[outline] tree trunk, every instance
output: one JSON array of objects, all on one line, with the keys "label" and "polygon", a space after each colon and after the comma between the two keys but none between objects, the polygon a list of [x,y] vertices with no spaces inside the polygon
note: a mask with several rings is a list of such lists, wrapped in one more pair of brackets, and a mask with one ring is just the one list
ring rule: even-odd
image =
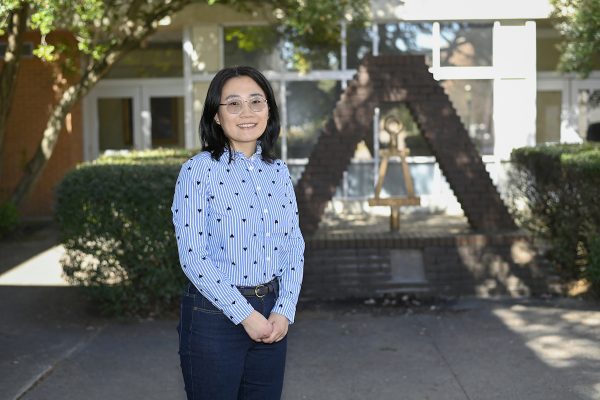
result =
[{"label": "tree trunk", "polygon": [[23,35],[26,29],[26,24],[29,10],[27,2],[22,2],[20,7],[8,13],[7,42],[7,46],[5,54],[3,67],[0,73],[0,159],[1,161],[7,122],[15,90],[17,74],[21,56],[23,40]]},{"label": "tree trunk", "polygon": [[[49,118],[40,143],[33,158],[31,158],[25,167],[24,175],[20,180],[11,197],[11,201],[18,207],[30,192],[41,175],[44,168],[52,154],[61,131],[66,117],[75,103],[79,100],[96,84],[99,79],[100,75],[94,72],[90,72],[82,77],[78,83],[68,88],[63,94],[58,103],[54,108]],[[106,71],[109,68],[104,65]]]}]

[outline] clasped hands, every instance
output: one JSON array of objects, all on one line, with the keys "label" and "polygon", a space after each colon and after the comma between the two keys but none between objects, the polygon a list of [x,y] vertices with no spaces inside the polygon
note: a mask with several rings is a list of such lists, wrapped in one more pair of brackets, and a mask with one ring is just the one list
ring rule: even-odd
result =
[{"label": "clasped hands", "polygon": [[289,321],[284,315],[276,313],[271,313],[268,319],[267,319],[260,313],[255,310],[245,319],[241,322],[245,330],[252,340],[259,342],[268,343],[278,342],[286,336],[288,329]]}]

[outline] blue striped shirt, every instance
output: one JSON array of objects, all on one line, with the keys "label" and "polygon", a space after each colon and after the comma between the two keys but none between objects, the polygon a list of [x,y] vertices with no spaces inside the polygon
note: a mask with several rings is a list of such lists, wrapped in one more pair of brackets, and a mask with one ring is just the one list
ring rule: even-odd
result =
[{"label": "blue striped shirt", "polygon": [[256,153],[249,158],[240,152],[235,152],[233,161],[229,164],[229,154],[226,150],[218,161],[212,159],[209,152],[202,152],[193,157],[182,166],[176,185],[172,209],[181,267],[186,275],[199,291],[237,325],[252,313],[253,308],[235,286],[254,286],[265,283],[277,278],[280,284],[279,297],[272,311],[284,315],[293,324],[303,273],[304,255],[304,241],[299,228],[297,206],[292,181],[286,164],[279,159],[270,164],[261,160],[259,144]]}]

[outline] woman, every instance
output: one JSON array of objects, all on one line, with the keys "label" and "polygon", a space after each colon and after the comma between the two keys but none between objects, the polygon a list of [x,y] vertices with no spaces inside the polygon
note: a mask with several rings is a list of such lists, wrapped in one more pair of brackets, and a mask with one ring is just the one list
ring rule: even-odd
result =
[{"label": "woman", "polygon": [[304,243],[299,227],[297,206],[292,183],[286,163],[273,158],[273,150],[280,130],[279,115],[272,88],[264,76],[254,68],[243,66],[223,69],[216,74],[209,87],[200,124],[203,151],[190,159],[182,166],[176,186],[172,210],[181,266],[190,281],[182,297],[179,328],[179,354],[188,399],[279,399],[281,395],[285,362],[288,325],[293,323],[302,278]]}]

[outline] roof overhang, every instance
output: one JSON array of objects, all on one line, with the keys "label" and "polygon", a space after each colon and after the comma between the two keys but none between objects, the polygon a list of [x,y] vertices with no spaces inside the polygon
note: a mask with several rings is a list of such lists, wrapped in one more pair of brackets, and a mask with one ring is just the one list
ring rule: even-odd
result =
[{"label": "roof overhang", "polygon": [[549,0],[414,0],[371,0],[373,19],[377,22],[392,22],[400,20],[409,21],[480,20],[524,20],[549,18],[552,8]]}]

